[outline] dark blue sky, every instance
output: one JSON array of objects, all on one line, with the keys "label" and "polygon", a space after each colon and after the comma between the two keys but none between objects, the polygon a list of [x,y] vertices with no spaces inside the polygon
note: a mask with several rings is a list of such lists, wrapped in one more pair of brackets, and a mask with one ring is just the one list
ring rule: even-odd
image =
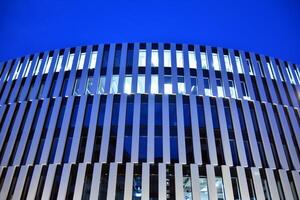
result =
[{"label": "dark blue sky", "polygon": [[300,0],[222,0],[150,0],[146,1],[138,0],[106,0],[87,0],[83,1],[69,0],[30,0],[24,1],[20,0],[0,1],[0,61],[36,52],[59,48],[90,44],[113,42],[125,42],[144,41],[163,42],[196,43],[246,50],[276,57],[296,63],[300,63]]}]

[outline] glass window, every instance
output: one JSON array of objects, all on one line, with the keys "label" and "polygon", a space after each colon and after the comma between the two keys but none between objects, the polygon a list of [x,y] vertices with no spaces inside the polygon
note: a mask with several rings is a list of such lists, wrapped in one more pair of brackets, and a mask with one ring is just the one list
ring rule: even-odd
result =
[{"label": "glass window", "polygon": [[138,75],[137,86],[137,93],[145,93],[145,75]]},{"label": "glass window", "polygon": [[295,84],[295,81],[289,66],[286,66],[286,71],[290,80],[291,83],[294,84]]},{"label": "glass window", "polygon": [[259,60],[257,60],[257,64],[260,71],[261,76],[264,77],[264,73],[262,67],[261,61]]},{"label": "glass window", "polygon": [[199,177],[200,185],[200,199],[203,200],[209,200],[208,187],[207,178],[205,177]]},{"label": "glass window", "polygon": [[191,94],[193,94],[197,95],[198,93],[198,89],[197,78],[195,77],[191,77]]},{"label": "glass window", "polygon": [[105,45],[104,48],[103,54],[101,67],[103,68],[107,68],[109,53],[109,45]]},{"label": "glass window", "polygon": [[126,76],[124,82],[124,93],[130,94],[131,92],[132,81],[132,77],[130,76]]},{"label": "glass window", "polygon": [[237,177],[233,177],[231,178],[232,182],[233,192],[234,196],[234,200],[241,200],[241,198],[239,188],[238,179]]},{"label": "glass window", "polygon": [[275,79],[275,75],[273,69],[273,67],[270,62],[267,62],[267,65],[268,69],[271,79]]},{"label": "glass window", "polygon": [[79,96],[80,81],[80,78],[76,78],[74,86],[73,95],[75,96]]},{"label": "glass window", "polygon": [[44,74],[48,73],[51,65],[52,60],[52,56],[51,56],[49,57],[48,58],[47,63],[45,67],[44,68],[43,74]]},{"label": "glass window", "polygon": [[92,94],[93,79],[93,78],[91,75],[89,78],[88,76],[87,82],[85,94]]},{"label": "glass window", "polygon": [[21,68],[23,64],[23,62],[20,62],[18,65],[18,66],[15,71],[13,75],[13,79],[12,77],[13,80],[17,79],[21,70]]},{"label": "glass window", "polygon": [[212,54],[213,61],[213,65],[215,70],[220,70],[220,65],[218,57],[219,56],[215,53]]},{"label": "glass window", "polygon": [[171,76],[165,76],[164,79],[164,93],[167,94],[172,94],[172,83]]},{"label": "glass window", "polygon": [[265,196],[267,200],[271,200],[270,192],[269,189],[268,184],[266,179],[263,179],[262,181],[263,189]]},{"label": "glass window", "polygon": [[139,52],[138,66],[143,66],[141,67],[146,66],[146,50],[144,49],[140,49]]},{"label": "glass window", "polygon": [[196,69],[197,68],[197,64],[196,60],[195,53],[194,51],[188,51],[189,63],[189,67],[192,68]]},{"label": "glass window", "polygon": [[96,65],[97,57],[97,53],[99,52],[95,51],[92,51],[89,65],[89,69],[94,69]]},{"label": "glass window", "polygon": [[140,175],[135,174],[133,178],[133,187],[132,198],[133,200],[137,200],[141,199],[142,193],[142,179]]},{"label": "glass window", "polygon": [[224,200],[225,198],[225,194],[224,190],[223,181],[221,177],[216,177],[215,179],[215,183],[217,191],[217,196],[218,200]]},{"label": "glass window", "polygon": [[182,68],[183,68],[184,64],[183,63],[183,52],[179,50],[177,50],[176,53],[176,59],[177,67]]},{"label": "glass window", "polygon": [[189,177],[185,177],[187,176],[183,177],[183,183],[184,199],[187,200],[191,200],[192,198],[192,189],[191,178]]},{"label": "glass window", "polygon": [[208,69],[207,58],[206,53],[205,52],[201,52],[200,57],[201,55],[201,60],[202,68],[204,69]]},{"label": "glass window", "polygon": [[178,93],[181,94],[185,94],[186,92],[185,93],[185,88],[184,77],[180,76],[178,78]]},{"label": "glass window", "polygon": [[240,57],[239,56],[235,56],[236,63],[238,72],[238,73],[242,74],[240,73],[244,73],[243,70],[243,69]]},{"label": "glass window", "polygon": [[114,67],[120,67],[121,55],[121,45],[119,44],[117,45],[116,46],[114,58]]},{"label": "glass window", "polygon": [[209,79],[208,78],[204,78],[204,85],[205,95],[210,95],[208,96],[212,95],[210,85]]},{"label": "glass window", "polygon": [[279,65],[277,63],[276,67],[277,66],[279,76],[281,81],[284,81],[282,73]]},{"label": "glass window", "polygon": [[103,94],[105,90],[104,91],[105,87],[105,83],[106,77],[105,76],[101,76],[99,80],[98,91],[97,93],[99,94]]},{"label": "glass window", "polygon": [[133,46],[134,45],[130,44],[128,46],[126,60],[126,67],[132,67],[133,61]]},{"label": "glass window", "polygon": [[218,96],[219,97],[224,97],[224,92],[221,79],[216,79],[217,88]]},{"label": "glass window", "polygon": [[244,99],[250,99],[248,93],[246,85],[244,81],[241,81],[241,85]]},{"label": "glass window", "polygon": [[31,60],[27,63],[26,68],[23,73],[22,77],[27,77],[32,64],[32,60]]},{"label": "glass window", "polygon": [[86,53],[81,53],[80,55],[79,62],[77,68],[78,70],[82,70],[84,66],[85,56],[86,58]]},{"label": "glass window", "polygon": [[247,64],[249,67],[249,74],[252,75],[256,75],[254,73],[253,66],[250,59],[248,57],[246,60]]},{"label": "glass window", "polygon": [[57,63],[55,72],[59,72],[62,66],[63,55],[60,55],[58,59],[58,62]]},{"label": "glass window", "polygon": [[41,57],[38,61],[38,62],[34,70],[34,75],[38,75],[38,73],[40,69],[42,61]]},{"label": "glass window", "polygon": [[72,65],[74,60],[74,53],[72,53],[71,55],[70,53],[67,64],[65,68],[65,71],[70,71],[72,69]]},{"label": "glass window", "polygon": [[224,54],[226,55],[224,55],[224,59],[226,70],[226,71],[231,72],[232,72],[232,65],[230,60],[229,55]]},{"label": "glass window", "polygon": [[232,98],[236,98],[237,94],[236,96],[236,89],[234,83],[234,81],[232,80],[228,80],[230,92]]},{"label": "glass window", "polygon": [[158,67],[159,63],[159,61],[158,50],[152,50],[151,55],[151,66]]},{"label": "glass window", "polygon": [[151,93],[156,94],[158,93],[158,75],[152,75],[151,78]]},{"label": "glass window", "polygon": [[111,79],[110,92],[111,93],[113,94],[118,93],[118,88],[119,76],[117,75],[113,75]]},{"label": "glass window", "polygon": [[164,66],[167,67],[171,67],[171,51],[169,50],[164,50]]}]

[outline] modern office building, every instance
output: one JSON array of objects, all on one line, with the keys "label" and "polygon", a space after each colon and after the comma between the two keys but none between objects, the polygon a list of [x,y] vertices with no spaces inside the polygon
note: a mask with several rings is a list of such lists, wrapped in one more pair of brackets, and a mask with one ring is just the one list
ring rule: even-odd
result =
[{"label": "modern office building", "polygon": [[280,59],[243,51],[190,44],[136,43],[123,43],[121,44],[103,44],[61,49],[29,55],[0,63],[0,199],[91,199],[162,200],[166,199],[221,200],[300,200],[300,66]]}]

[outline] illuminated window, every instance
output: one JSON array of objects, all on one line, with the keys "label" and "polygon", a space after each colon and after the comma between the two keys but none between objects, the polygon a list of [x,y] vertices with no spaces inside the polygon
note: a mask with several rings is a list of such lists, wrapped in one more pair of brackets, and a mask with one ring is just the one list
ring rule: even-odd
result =
[{"label": "illuminated window", "polygon": [[241,73],[239,74],[244,73],[243,70],[243,69],[240,57],[239,56],[235,56],[235,59],[237,67],[238,73]]},{"label": "illuminated window", "polygon": [[138,66],[142,66],[140,67],[146,66],[146,50],[144,49],[140,49],[139,51],[139,55]]},{"label": "illuminated window", "polygon": [[214,69],[219,71],[220,69],[220,65],[218,57],[219,56],[215,53],[212,54],[213,62]]},{"label": "illuminated window", "polygon": [[198,89],[197,78],[195,77],[191,77],[191,94],[196,94],[194,95],[198,94]]},{"label": "illuminated window", "polygon": [[273,68],[273,67],[270,62],[267,62],[267,65],[268,69],[271,79],[275,79],[275,74]]},{"label": "illuminated window", "polygon": [[236,98],[236,91],[235,86],[233,80],[228,80],[230,92],[232,98]]},{"label": "illuminated window", "polygon": [[176,53],[176,59],[177,67],[182,68],[183,68],[184,64],[183,63],[183,55],[182,51],[177,50]]},{"label": "illuminated window", "polygon": [[145,75],[138,75],[137,86],[137,93],[145,93]]},{"label": "illuminated window", "polygon": [[276,67],[277,66],[279,76],[281,81],[284,81],[282,73],[279,65],[277,63]]},{"label": "illuminated window", "polygon": [[74,53],[73,53],[69,55],[69,58],[67,64],[65,68],[65,71],[70,71],[72,69],[72,65],[74,60]]},{"label": "illuminated window", "polygon": [[130,76],[126,76],[124,82],[124,93],[130,94],[131,92],[132,81],[132,77]]},{"label": "illuminated window", "polygon": [[251,99],[249,97],[247,88],[245,82],[241,81],[242,92],[243,94],[244,99]]},{"label": "illuminated window", "polygon": [[42,60],[43,59],[39,58],[34,70],[34,75],[38,75],[39,71],[41,66]]},{"label": "illuminated window", "polygon": [[257,60],[257,63],[261,76],[264,77],[264,73],[262,67],[261,61],[259,60]]},{"label": "illuminated window", "polygon": [[58,59],[57,66],[56,65],[56,70],[54,71],[59,72],[61,69],[62,65],[63,55],[60,55]]},{"label": "illuminated window", "polygon": [[89,64],[89,69],[94,69],[96,65],[97,55],[97,51],[93,51],[91,54],[91,56]]},{"label": "illuminated window", "polygon": [[110,92],[111,93],[113,94],[118,93],[118,89],[119,77],[118,75],[113,75],[111,79]]},{"label": "illuminated window", "polygon": [[155,94],[158,93],[158,76],[156,75],[152,75],[151,78],[151,93]]},{"label": "illuminated window", "polygon": [[200,185],[200,199],[203,200],[209,200],[208,186],[207,179],[206,177],[199,177]]},{"label": "illuminated window", "polygon": [[224,93],[221,79],[216,79],[217,88],[217,92],[219,97],[224,97]]},{"label": "illuminated window", "polygon": [[86,53],[81,53],[80,56],[78,65],[77,69],[80,70],[82,70],[84,65],[84,61],[86,56]]},{"label": "illuminated window", "polygon": [[171,51],[169,50],[164,50],[164,66],[167,67],[171,67]]},{"label": "illuminated window", "polygon": [[205,52],[201,52],[200,56],[201,54],[201,60],[202,68],[204,69],[208,69],[207,58],[206,53]]},{"label": "illuminated window", "polygon": [[30,60],[25,67],[25,69],[23,73],[22,77],[27,77],[32,64],[32,60]]},{"label": "illuminated window", "polygon": [[185,88],[184,77],[180,76],[178,78],[178,93],[181,94],[185,94],[186,92],[185,93]]},{"label": "illuminated window", "polygon": [[51,65],[52,59],[52,57],[48,57],[48,59],[45,67],[44,68],[43,74],[44,74],[48,73]]},{"label": "illuminated window", "polygon": [[215,180],[215,184],[217,191],[217,199],[220,200],[224,200],[225,198],[225,194],[224,190],[223,181],[221,177],[216,177]]},{"label": "illuminated window", "polygon": [[209,79],[208,78],[204,78],[204,89],[205,95],[209,95],[208,96],[212,95],[210,85]]},{"label": "illuminated window", "polygon": [[256,75],[254,73],[253,66],[250,60],[250,59],[247,58],[246,60],[247,64],[249,67],[249,74],[252,75]]},{"label": "illuminated window", "polygon": [[99,94],[103,94],[105,90],[104,91],[105,87],[105,82],[106,80],[105,76],[101,76],[99,80],[98,89],[97,93]]},{"label": "illuminated window", "polygon": [[80,81],[80,78],[76,78],[75,81],[73,93],[74,96],[79,96]]},{"label": "illuminated window", "polygon": [[17,79],[21,70],[21,68],[23,64],[23,62],[19,62],[19,63],[13,75],[13,79],[12,77],[13,80]]},{"label": "illuminated window", "polygon": [[93,79],[92,75],[91,77],[89,77],[88,76],[87,83],[85,94],[92,94]]},{"label": "illuminated window", "polygon": [[292,84],[295,84],[295,81],[289,66],[286,66],[286,71],[290,81]]},{"label": "illuminated window", "polygon": [[229,55],[224,55],[224,61],[225,63],[226,71],[231,72],[232,72],[232,65],[230,61]]},{"label": "illuminated window", "polygon": [[151,55],[151,66],[158,67],[159,63],[158,50],[152,50]]},{"label": "illuminated window", "polygon": [[167,94],[172,94],[172,83],[171,76],[165,76],[164,79],[164,93]]},{"label": "illuminated window", "polygon": [[184,199],[189,200],[187,199],[192,199],[192,189],[191,178],[186,176],[184,176],[183,179],[183,185]]},{"label": "illuminated window", "polygon": [[196,69],[197,68],[197,64],[196,60],[195,53],[194,51],[188,51],[189,63],[189,67],[192,68]]}]

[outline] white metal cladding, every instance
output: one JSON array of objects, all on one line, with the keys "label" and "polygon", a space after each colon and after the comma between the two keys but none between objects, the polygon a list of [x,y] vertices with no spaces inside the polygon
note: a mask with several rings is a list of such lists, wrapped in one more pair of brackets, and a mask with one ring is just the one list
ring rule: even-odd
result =
[{"label": "white metal cladding", "polygon": [[103,44],[53,50],[6,61],[0,63],[0,199],[260,199],[300,199],[300,71],[299,66],[282,60],[249,52],[200,45],[156,43],[123,43],[121,44]]}]

